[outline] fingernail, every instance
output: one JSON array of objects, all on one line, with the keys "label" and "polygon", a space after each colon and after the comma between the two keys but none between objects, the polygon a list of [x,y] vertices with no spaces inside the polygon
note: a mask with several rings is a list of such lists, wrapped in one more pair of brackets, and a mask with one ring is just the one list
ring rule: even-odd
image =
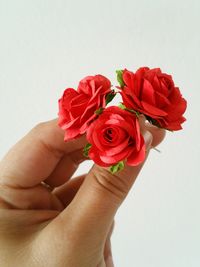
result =
[{"label": "fingernail", "polygon": [[151,147],[151,145],[153,138],[152,134],[148,131],[146,131],[143,133],[143,137],[146,145],[146,150],[149,150]]}]

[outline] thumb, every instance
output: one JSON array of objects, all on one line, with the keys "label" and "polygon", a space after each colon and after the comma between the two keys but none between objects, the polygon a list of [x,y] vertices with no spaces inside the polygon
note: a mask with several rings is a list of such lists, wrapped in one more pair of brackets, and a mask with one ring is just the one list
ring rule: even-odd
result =
[{"label": "thumb", "polygon": [[[138,174],[141,169],[143,164],[134,167],[130,166],[126,166],[123,170],[115,174],[110,173],[108,169],[95,165],[92,168],[86,177],[84,182],[70,205],[59,215],[63,217],[64,221],[71,222],[71,231],[81,232],[81,238],[85,243],[94,245],[95,241],[100,243],[104,242],[111,226],[114,217],[117,210],[127,195]],[[152,135],[149,131],[145,131],[143,135],[146,145],[147,155],[152,142]]]}]

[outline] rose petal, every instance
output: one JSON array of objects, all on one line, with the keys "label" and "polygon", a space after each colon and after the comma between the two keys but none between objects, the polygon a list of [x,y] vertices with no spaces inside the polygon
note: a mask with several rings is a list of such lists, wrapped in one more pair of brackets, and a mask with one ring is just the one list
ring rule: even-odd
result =
[{"label": "rose petal", "polygon": [[72,88],[69,88],[65,89],[65,90],[61,99],[60,100],[62,103],[62,107],[67,110],[69,110],[71,107],[71,102],[74,98],[78,96],[78,95],[77,91]]},{"label": "rose petal", "polygon": [[144,141],[143,139],[141,149],[139,151],[135,150],[133,152],[127,159],[127,164],[133,166],[135,166],[143,162],[145,158],[145,146]]},{"label": "rose petal", "polygon": [[76,119],[64,122],[63,120],[61,125],[60,121],[58,124],[63,130],[65,130],[71,127],[72,126],[78,125],[79,119],[80,118],[76,118]]},{"label": "rose petal", "polygon": [[94,114],[89,118],[88,118],[85,122],[80,128],[80,132],[85,133],[85,132],[88,128],[90,124],[95,118],[96,117],[98,116],[95,114]]},{"label": "rose petal", "polygon": [[161,93],[166,96],[168,97],[169,93],[170,93],[169,89],[166,85],[162,80],[160,80],[161,88],[160,93]]},{"label": "rose petal", "polygon": [[64,141],[66,142],[73,139],[78,138],[80,135],[80,129],[78,128],[75,128],[71,129],[67,129],[64,136]]},{"label": "rose petal", "polygon": [[149,112],[147,113],[155,116],[166,116],[167,114],[166,112],[158,108],[147,103],[143,101],[141,101],[143,107],[145,111]]},{"label": "rose petal", "polygon": [[89,158],[93,160],[94,162],[100,166],[105,167],[109,167],[110,165],[109,163],[102,161],[99,155],[98,150],[98,149],[93,145],[90,149],[88,154]]},{"label": "rose petal", "polygon": [[134,86],[134,78],[135,74],[133,72],[126,70],[124,70],[122,76],[124,82],[127,87],[133,88]]},{"label": "rose petal", "polygon": [[129,139],[127,139],[123,141],[124,142],[119,145],[114,147],[113,147],[109,149],[106,149],[105,152],[105,156],[113,156],[113,155],[121,153],[123,149],[124,150],[128,145],[129,141]]},{"label": "rose petal", "polygon": [[142,89],[142,98],[141,96],[142,101],[143,101],[152,105],[155,105],[155,98],[154,91],[155,93],[154,89],[151,84],[148,80],[144,79],[144,81]]},{"label": "rose petal", "polygon": [[135,74],[136,83],[137,85],[136,84],[137,89],[135,90],[136,94],[137,97],[139,98],[141,94],[141,90],[143,85],[145,74],[148,72],[149,68],[147,67],[142,67],[138,69]]},{"label": "rose petal", "polygon": [[128,155],[131,149],[131,148],[126,147],[128,148],[124,150],[121,153],[110,156],[101,155],[100,153],[100,158],[103,162],[110,163],[108,164],[112,165],[119,162],[120,161],[126,159],[126,158]]},{"label": "rose petal", "polygon": [[138,98],[134,93],[134,92],[131,91],[131,89],[125,86],[123,90],[123,91],[120,92],[121,95],[124,103],[127,108],[134,109],[136,106],[136,108],[141,106],[140,100]]},{"label": "rose petal", "polygon": [[94,112],[98,109],[95,104],[94,102],[93,104],[86,106],[85,105],[85,109],[80,118],[81,122],[85,122],[86,119],[90,119],[91,116],[93,116]]},{"label": "rose petal", "polygon": [[166,107],[166,106],[171,104],[168,98],[166,97],[162,94],[158,92],[155,92],[155,96],[157,105],[157,107],[162,109],[162,108]]}]

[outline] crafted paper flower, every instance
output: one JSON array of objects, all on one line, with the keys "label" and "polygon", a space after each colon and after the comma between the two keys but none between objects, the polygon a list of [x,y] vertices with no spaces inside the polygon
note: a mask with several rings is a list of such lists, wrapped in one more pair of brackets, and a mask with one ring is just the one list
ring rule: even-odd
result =
[{"label": "crafted paper flower", "polygon": [[134,73],[126,69],[122,71],[117,71],[118,75],[118,80],[120,84],[119,88],[125,107],[140,113],[144,114],[149,121],[155,125],[173,131],[182,129],[181,124],[186,120],[183,116],[184,111],[185,112],[187,104],[186,100],[183,98],[178,87],[176,87],[173,80],[171,75],[166,74],[162,72],[160,68],[151,69],[147,67],[140,68]]},{"label": "crafted paper flower", "polygon": [[112,106],[105,109],[101,115],[91,124],[87,131],[87,139],[91,146],[89,150],[89,157],[96,163],[101,166],[107,167],[113,165],[118,168],[121,164],[123,168],[123,162],[125,159],[127,164],[133,166],[137,165],[143,161],[145,157],[145,145],[143,137],[140,132],[139,122],[135,114],[133,114],[116,106]]},{"label": "crafted paper flower", "polygon": [[187,106],[187,102],[182,96],[179,88],[175,85],[171,75],[162,72],[160,68],[151,69],[147,67],[141,67],[134,73],[126,69],[117,71],[117,80],[121,86],[116,86],[120,91],[123,102],[118,106],[105,107],[112,100],[116,93],[111,87],[111,83],[109,79],[99,74],[94,76],[87,76],[79,82],[77,90],[71,88],[67,88],[59,100],[58,124],[65,132],[64,141],[72,140],[86,133],[87,143],[83,150],[84,155],[92,160],[101,167],[110,167],[110,171],[114,173],[123,169],[125,163],[131,166],[135,166],[143,162],[145,158],[145,144],[143,136],[141,135],[138,117],[140,114],[144,114],[147,120],[158,127],[173,131],[182,129],[181,124],[186,120],[183,116]]},{"label": "crafted paper flower", "polygon": [[96,75],[94,76],[88,76],[83,79],[79,82],[78,89],[68,88],[64,91],[63,96],[59,100],[59,109],[58,118],[59,116],[58,125],[65,131],[65,135],[64,140],[67,141],[72,139],[77,138],[85,133],[87,129],[90,124],[98,115],[94,112],[106,106],[106,98],[111,92],[111,84],[109,80],[105,77],[101,75]]}]

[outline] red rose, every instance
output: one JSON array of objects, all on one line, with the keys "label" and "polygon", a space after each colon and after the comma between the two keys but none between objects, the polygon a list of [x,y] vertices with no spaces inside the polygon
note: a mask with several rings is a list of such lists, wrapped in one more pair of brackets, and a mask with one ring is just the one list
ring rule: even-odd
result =
[{"label": "red rose", "polygon": [[143,137],[140,133],[140,129],[137,117],[132,113],[115,106],[111,106],[103,111],[99,118],[93,122],[90,126],[87,131],[87,139],[91,146],[89,153],[89,157],[96,163],[101,166],[107,167],[115,164],[126,159],[127,159],[127,164],[133,166],[137,165],[143,161],[145,157],[145,145]]},{"label": "red rose", "polygon": [[177,130],[182,129],[181,124],[186,120],[183,116],[184,111],[185,112],[187,104],[186,100],[183,98],[178,87],[175,86],[171,76],[167,74],[161,72],[160,68],[150,69],[147,67],[140,68],[134,73],[125,69],[122,74],[121,93],[124,105],[128,108],[139,112],[145,114],[148,120],[157,125],[163,128],[170,130]]},{"label": "red rose", "polygon": [[61,99],[59,99],[59,111],[58,115],[59,117],[58,124],[62,129],[66,131],[64,140],[67,141],[76,138],[85,133],[90,123],[94,120],[97,115],[95,111],[106,106],[106,98],[107,94],[111,92],[111,84],[109,80],[105,77],[101,75],[97,75],[93,76],[88,76],[81,80],[78,87],[77,91],[72,88],[68,88],[65,90]]}]

